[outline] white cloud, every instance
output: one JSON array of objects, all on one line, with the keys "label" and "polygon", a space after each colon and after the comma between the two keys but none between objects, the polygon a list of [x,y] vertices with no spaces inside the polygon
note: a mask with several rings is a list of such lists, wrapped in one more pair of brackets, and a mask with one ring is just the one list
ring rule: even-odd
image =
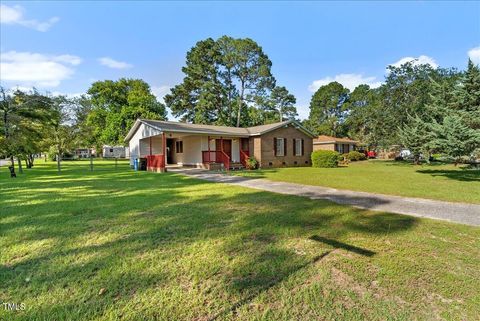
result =
[{"label": "white cloud", "polygon": [[75,71],[72,67],[81,63],[81,58],[71,55],[47,55],[36,53],[9,51],[0,54],[0,77],[2,81],[10,82],[14,82],[18,85],[24,86],[47,87],[55,87],[59,85],[61,81],[70,77]]},{"label": "white cloud", "polygon": [[[419,57],[406,57],[402,58],[396,62],[389,65],[396,67],[399,67],[404,64],[408,62],[413,62],[411,63],[415,66],[427,64],[434,68],[438,68],[438,65],[434,59],[428,56],[424,55],[420,55]],[[388,69],[387,72],[388,74]]]},{"label": "white cloud", "polygon": [[351,91],[353,91],[358,85],[363,84],[367,84],[372,88],[376,88],[380,86],[381,82],[376,80],[376,77],[365,77],[360,74],[340,74],[333,77],[327,77],[314,81],[309,85],[308,89],[312,92],[316,92],[320,87],[328,84],[335,81],[338,82]]},{"label": "white cloud", "polygon": [[163,86],[152,86],[151,89],[152,93],[156,96],[159,101],[162,102],[164,101],[164,96],[170,92],[171,86],[165,85],[161,85]]},{"label": "white cloud", "polygon": [[117,69],[127,69],[132,67],[132,65],[125,62],[118,61],[113,59],[109,57],[102,57],[98,59],[98,60],[100,64],[106,66],[110,68]]},{"label": "white cloud", "polygon": [[39,31],[44,32],[51,28],[55,23],[59,21],[59,17],[53,17],[43,22],[33,19],[26,20],[23,15],[24,9],[20,6],[8,6],[2,4],[0,7],[0,23],[4,24],[15,25],[15,24],[30,28]]},{"label": "white cloud", "polygon": [[480,64],[480,46],[473,48],[472,49],[468,51],[468,55],[471,60],[474,64]]}]

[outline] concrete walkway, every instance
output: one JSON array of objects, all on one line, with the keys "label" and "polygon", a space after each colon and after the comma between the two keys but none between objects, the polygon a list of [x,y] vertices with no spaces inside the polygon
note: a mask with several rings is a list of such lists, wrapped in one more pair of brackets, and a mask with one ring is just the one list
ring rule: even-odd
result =
[{"label": "concrete walkway", "polygon": [[254,179],[209,172],[204,170],[179,168],[179,169],[169,169],[169,172],[178,173],[204,180],[229,184],[262,190],[272,192],[307,197],[311,199],[326,199],[336,203],[354,206],[359,208],[393,213],[397,213],[421,217],[425,217],[476,226],[480,226],[480,205],[448,202],[417,198],[404,197],[336,189],[324,187],[272,181],[264,179]]}]

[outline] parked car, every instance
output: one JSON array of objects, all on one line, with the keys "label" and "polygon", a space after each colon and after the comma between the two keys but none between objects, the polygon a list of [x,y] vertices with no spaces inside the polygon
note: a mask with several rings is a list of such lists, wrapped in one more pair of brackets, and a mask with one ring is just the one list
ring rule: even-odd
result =
[{"label": "parked car", "polygon": [[377,157],[377,153],[375,151],[371,150],[367,151],[364,152],[366,157],[370,159],[372,158],[376,158]]}]

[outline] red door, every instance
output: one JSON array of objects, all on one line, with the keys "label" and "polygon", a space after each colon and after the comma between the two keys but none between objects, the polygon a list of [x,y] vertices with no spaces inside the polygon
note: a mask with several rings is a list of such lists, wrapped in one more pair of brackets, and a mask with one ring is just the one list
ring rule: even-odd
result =
[{"label": "red door", "polygon": [[230,139],[223,139],[223,148],[222,150],[221,144],[222,140],[220,139],[216,139],[216,150],[218,151],[223,150],[229,157],[231,160],[232,143]]}]

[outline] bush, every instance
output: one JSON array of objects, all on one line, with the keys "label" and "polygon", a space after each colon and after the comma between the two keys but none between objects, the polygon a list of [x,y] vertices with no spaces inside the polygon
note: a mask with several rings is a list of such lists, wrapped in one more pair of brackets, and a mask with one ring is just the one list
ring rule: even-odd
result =
[{"label": "bush", "polygon": [[346,158],[351,161],[358,161],[365,160],[366,158],[366,156],[364,154],[357,151],[350,151],[350,152],[346,154]]},{"label": "bush", "polygon": [[250,156],[246,161],[246,168],[249,170],[256,169],[258,165],[258,161],[252,156]]},{"label": "bush", "polygon": [[338,162],[342,157],[339,153],[335,151],[323,150],[317,150],[312,153],[311,156],[312,163],[312,167],[316,167],[329,168],[336,167],[338,166]]}]

